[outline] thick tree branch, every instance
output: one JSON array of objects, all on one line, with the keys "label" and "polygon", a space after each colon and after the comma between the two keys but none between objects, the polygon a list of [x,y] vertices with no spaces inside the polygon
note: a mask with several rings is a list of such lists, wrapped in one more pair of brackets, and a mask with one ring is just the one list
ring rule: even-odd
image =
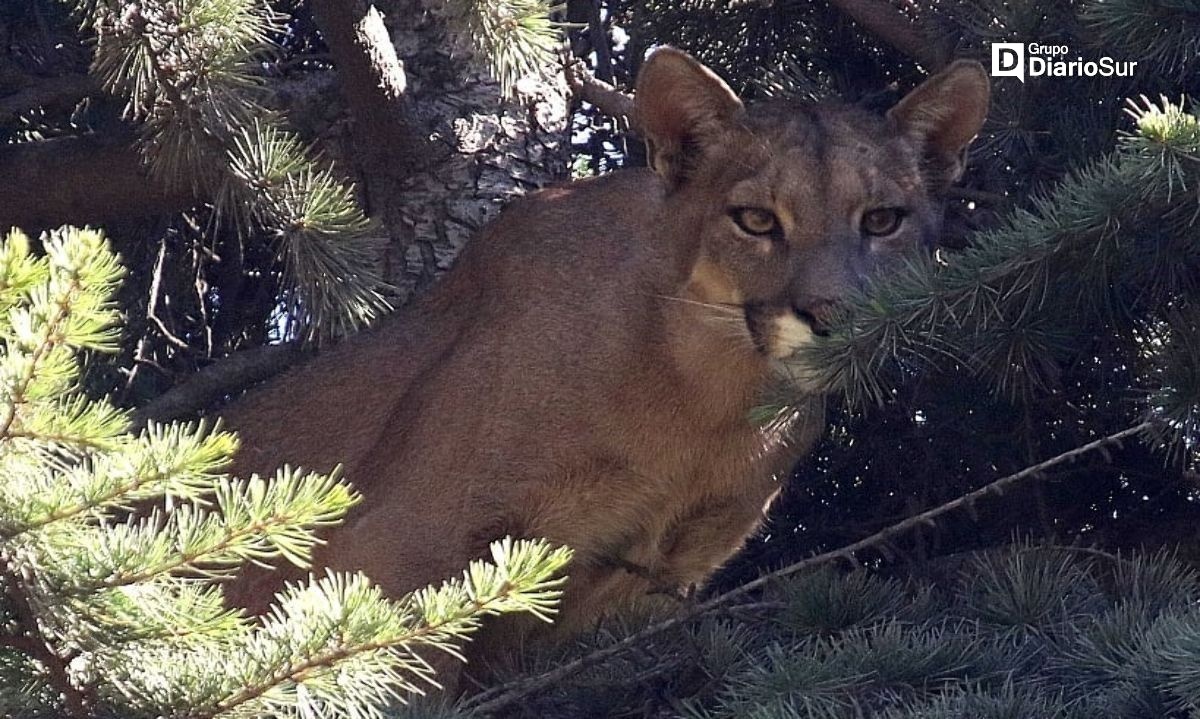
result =
[{"label": "thick tree branch", "polygon": [[886,0],[829,0],[830,4],[854,20],[866,30],[890,46],[921,64],[927,70],[932,72],[946,65],[951,58],[952,48],[930,36],[929,28],[913,22],[907,15]]},{"label": "thick tree branch", "polygon": [[20,114],[37,107],[52,108],[64,107],[77,101],[96,90],[95,84],[87,74],[73,73],[55,77],[39,78],[19,90],[0,97],[0,124],[10,122]]},{"label": "thick tree branch", "polygon": [[468,707],[479,713],[494,712],[509,706],[537,692],[559,684],[564,680],[587,668],[630,651],[650,639],[715,610],[726,608],[735,601],[766,587],[778,579],[842,559],[856,563],[854,553],[884,544],[896,536],[930,524],[943,515],[960,509],[973,507],[977,501],[988,496],[999,495],[1023,481],[1040,476],[1047,469],[1117,443],[1146,431],[1152,426],[1149,421],[1137,425],[1074,448],[997,480],[944,504],[919,513],[842,548],[810,557],[768,574],[725,593],[686,608],[674,616],[626,637],[620,641],[592,652],[542,674],[482,692],[468,701]]},{"label": "thick tree branch", "polygon": [[333,58],[341,92],[354,115],[358,144],[371,151],[365,158],[374,170],[403,168],[410,170],[423,163],[425,142],[407,120],[405,97],[407,78],[403,65],[397,56],[381,14],[373,5],[363,0],[311,0],[313,13]]},{"label": "thick tree branch", "polygon": [[592,48],[596,55],[597,76],[600,81],[611,84],[615,78],[607,25],[602,15],[601,1],[597,0],[592,0],[588,20]]},{"label": "thick tree branch", "polygon": [[131,149],[128,139],[91,135],[0,146],[0,233],[16,225],[28,229],[55,227],[66,223],[83,224],[133,218],[185,209],[197,201],[186,187],[169,187],[148,177],[136,152]]},{"label": "thick tree branch", "polygon": [[210,407],[225,397],[239,392],[259,382],[266,380],[311,355],[310,351],[293,344],[259,346],[236,353],[217,361],[191,376],[184,382],[137,409],[132,418],[132,427],[140,428],[150,421],[167,421],[184,417]]}]

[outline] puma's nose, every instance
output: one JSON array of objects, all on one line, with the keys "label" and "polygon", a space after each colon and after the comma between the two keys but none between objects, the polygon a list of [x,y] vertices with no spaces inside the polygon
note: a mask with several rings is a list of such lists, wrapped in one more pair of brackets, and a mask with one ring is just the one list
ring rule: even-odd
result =
[{"label": "puma's nose", "polygon": [[829,324],[835,304],[833,300],[823,299],[812,299],[793,304],[793,309],[797,316],[807,322],[814,334],[827,337]]}]

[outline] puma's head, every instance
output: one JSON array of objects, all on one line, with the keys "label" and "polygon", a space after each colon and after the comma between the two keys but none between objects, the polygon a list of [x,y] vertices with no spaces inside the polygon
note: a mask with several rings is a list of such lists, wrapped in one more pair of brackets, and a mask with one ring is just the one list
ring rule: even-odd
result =
[{"label": "puma's head", "polygon": [[740,309],[750,341],[779,367],[815,334],[823,332],[830,308],[879,267],[915,247],[932,247],[940,231],[943,193],[962,173],[966,147],[979,130],[989,109],[989,81],[983,68],[974,61],[957,61],[924,82],[882,117],[852,106],[771,101],[746,107],[720,78],[683,52],[665,47],[649,56],[639,75],[635,99],[636,117],[646,139],[650,164],[667,186],[669,213],[678,208],[679,230],[699,234],[700,249],[688,289],[694,300]]}]

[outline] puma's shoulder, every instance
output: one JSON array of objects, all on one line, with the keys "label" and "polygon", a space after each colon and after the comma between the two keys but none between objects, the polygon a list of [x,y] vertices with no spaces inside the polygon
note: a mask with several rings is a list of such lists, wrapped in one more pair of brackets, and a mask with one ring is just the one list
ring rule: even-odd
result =
[{"label": "puma's shoulder", "polygon": [[538,190],[511,202],[502,213],[495,227],[500,230],[505,223],[537,223],[560,229],[560,220],[565,227],[580,227],[602,232],[612,229],[614,222],[621,226],[627,223],[641,224],[660,211],[664,194],[661,181],[647,168],[639,168],[616,171],[605,175],[575,180]]},{"label": "puma's shoulder", "polygon": [[466,338],[469,346],[495,349],[516,336],[518,344],[565,351],[579,326],[591,326],[590,338],[606,324],[615,330],[627,325],[609,322],[630,296],[645,297],[647,292],[631,292],[632,283],[651,283],[660,276],[655,256],[664,254],[646,239],[655,230],[662,192],[650,171],[632,170],[540,190],[513,202],[464,251],[454,269],[417,302],[253,390],[219,413],[243,436],[245,446],[238,456],[238,472],[270,472],[281,458],[323,471],[339,463],[357,464],[388,425],[388,419],[416,380],[437,366],[443,354]]},{"label": "puma's shoulder", "polygon": [[621,317],[639,314],[633,306],[650,295],[673,291],[684,278],[697,247],[697,237],[673,234],[665,211],[663,185],[649,169],[626,170],[540,190],[511,203],[462,254],[453,273],[435,291],[446,305],[462,307],[466,285],[476,289],[476,311],[494,318],[501,313],[508,317],[532,313],[552,324],[622,323]]}]

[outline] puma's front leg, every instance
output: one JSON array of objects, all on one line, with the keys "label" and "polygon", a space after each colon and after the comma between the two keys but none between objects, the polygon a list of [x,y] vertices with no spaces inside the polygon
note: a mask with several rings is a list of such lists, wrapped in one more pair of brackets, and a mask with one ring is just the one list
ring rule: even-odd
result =
[{"label": "puma's front leg", "polygon": [[686,593],[702,585],[719,568],[743,547],[745,541],[761,524],[767,507],[779,493],[774,481],[769,491],[748,491],[743,495],[711,499],[680,518],[661,539],[662,567],[658,574],[664,584],[672,584],[680,591]]}]

